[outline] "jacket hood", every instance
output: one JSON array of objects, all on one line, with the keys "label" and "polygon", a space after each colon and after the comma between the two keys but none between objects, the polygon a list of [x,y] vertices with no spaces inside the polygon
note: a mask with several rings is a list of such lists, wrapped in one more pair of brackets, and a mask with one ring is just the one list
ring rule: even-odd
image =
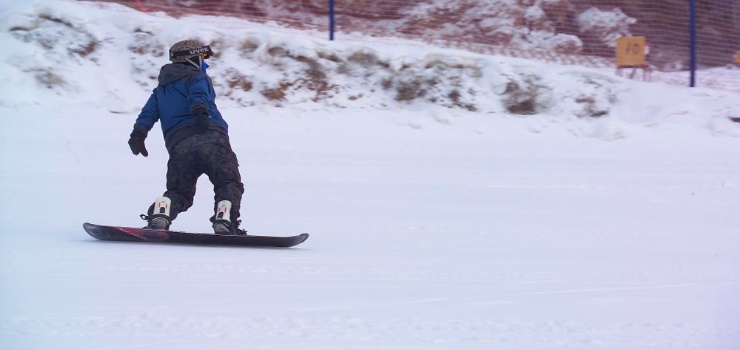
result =
[{"label": "jacket hood", "polygon": [[160,87],[185,78],[190,78],[202,72],[198,69],[188,64],[184,64],[170,63],[162,66],[158,79]]}]

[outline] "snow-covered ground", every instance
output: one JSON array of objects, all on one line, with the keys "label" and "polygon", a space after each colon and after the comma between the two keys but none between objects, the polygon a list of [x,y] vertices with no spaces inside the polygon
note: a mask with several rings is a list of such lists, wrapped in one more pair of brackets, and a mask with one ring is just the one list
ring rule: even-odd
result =
[{"label": "snow-covered ground", "polygon": [[[203,18],[174,19],[59,0],[0,5],[0,116],[0,349],[427,349],[740,350],[740,123],[740,97],[736,91],[631,82],[605,72],[418,46],[409,49],[386,43],[327,43],[315,37],[258,28],[223,32]],[[312,233],[308,241],[293,249],[261,249],[99,242],[84,234],[82,222],[140,226],[138,217],[163,190],[167,155],[157,129],[149,134],[149,158],[133,157],[126,143],[134,118],[155,83],[150,77],[167,60],[155,53],[184,35],[220,43],[222,55],[212,59],[211,69],[247,190],[243,205],[244,225],[252,234]],[[291,90],[279,101],[262,94],[271,82],[299,78],[305,69],[289,57],[316,58],[334,89],[322,96],[309,88]],[[207,178],[201,178],[195,206],[178,218],[173,229],[208,231],[212,194]],[[512,84],[531,84],[535,114],[517,115],[507,112]],[[408,102],[397,96],[413,80],[427,85],[427,92]],[[374,60],[341,66],[357,53],[372,53]],[[228,84],[239,76],[253,83],[249,91]],[[715,79],[738,80],[738,70],[727,69]],[[96,43],[91,53],[73,44],[87,41]],[[136,27],[154,34],[147,40]],[[253,45],[250,52],[242,52],[245,41]],[[430,74],[441,80],[429,86]],[[277,46],[289,54],[274,55]]]}]

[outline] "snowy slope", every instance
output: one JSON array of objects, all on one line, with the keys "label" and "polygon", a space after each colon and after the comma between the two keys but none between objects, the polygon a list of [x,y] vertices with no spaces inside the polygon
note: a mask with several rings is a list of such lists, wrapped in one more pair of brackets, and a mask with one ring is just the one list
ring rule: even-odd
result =
[{"label": "snowy slope", "polygon": [[[0,349],[584,349],[593,350],[667,349],[740,350],[740,237],[740,125],[729,120],[740,117],[738,92],[632,82],[607,72],[478,55],[414,44],[411,48],[387,42],[328,43],[315,36],[246,24],[242,30],[220,30],[215,18],[172,18],[67,1],[35,1],[1,5],[0,103]],[[132,157],[126,143],[133,121],[152,87],[166,45],[193,34],[220,47],[209,71],[214,77],[246,185],[244,220],[252,234],[313,234],[298,248],[285,250],[105,243],[94,241],[81,230],[83,221],[142,226],[137,217],[163,189],[167,155],[157,131],[147,141],[150,157]],[[210,184],[202,178],[194,207],[177,219],[174,229],[207,231],[212,197]],[[281,100],[262,93],[279,83],[312,76],[334,88],[322,96],[308,84],[287,89]],[[532,114],[510,114],[512,83],[532,92]],[[438,79],[411,100],[397,97],[415,82],[427,82]],[[722,75],[731,82],[738,72],[729,68]],[[251,90],[229,82],[251,82]]]}]

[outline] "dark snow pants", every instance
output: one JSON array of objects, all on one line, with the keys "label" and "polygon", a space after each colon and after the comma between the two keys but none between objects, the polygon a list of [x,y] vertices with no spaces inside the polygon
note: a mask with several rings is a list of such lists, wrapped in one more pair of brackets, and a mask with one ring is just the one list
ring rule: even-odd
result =
[{"label": "dark snow pants", "polygon": [[[232,203],[231,212],[231,221],[236,223],[240,215],[240,205],[244,189],[239,170],[237,158],[231,147],[228,136],[218,131],[209,130],[204,134],[196,134],[179,141],[170,151],[170,156],[166,178],[166,185],[167,191],[163,194],[171,200],[170,219],[174,220],[178,214],[187,210],[192,206],[198,178],[203,174],[207,175],[214,187],[214,214],[219,201],[228,200]],[[153,206],[149,210],[150,215],[153,210]]]}]

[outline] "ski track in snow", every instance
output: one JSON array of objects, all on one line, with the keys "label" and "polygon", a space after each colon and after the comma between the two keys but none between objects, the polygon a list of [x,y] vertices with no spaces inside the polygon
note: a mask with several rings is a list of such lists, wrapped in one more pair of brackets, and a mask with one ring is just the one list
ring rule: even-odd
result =
[{"label": "ski track in snow", "polygon": [[[94,194],[114,193],[123,200],[101,214],[104,221],[120,220],[115,212],[140,211],[145,196],[158,190],[159,171],[119,179],[136,197],[107,186],[108,168],[92,167],[106,151],[120,148],[115,140],[98,141],[95,153],[80,147],[79,138],[45,150],[52,155],[50,163],[35,162],[32,153],[13,159],[25,173],[9,173],[16,185],[29,184],[52,173],[61,193],[75,190],[79,197],[38,195],[44,197],[60,219],[42,223],[35,235],[0,235],[1,263],[0,307],[8,313],[0,319],[0,348],[39,349],[66,347],[81,349],[158,348],[371,349],[679,349],[734,350],[739,341],[736,295],[740,290],[733,218],[725,211],[735,205],[738,177],[725,162],[688,155],[669,159],[673,152],[644,158],[630,150],[607,162],[593,163],[593,155],[568,156],[568,145],[549,144],[562,150],[557,156],[517,155],[503,149],[476,157],[465,151],[461,157],[400,153],[356,157],[318,145],[263,153],[249,145],[270,143],[255,135],[240,141],[248,182],[249,227],[260,233],[309,231],[313,236],[301,246],[289,250],[98,242],[86,237],[79,224],[90,217],[89,210],[79,211]],[[200,226],[210,204],[209,191],[200,191],[196,206],[182,216],[180,227]],[[64,174],[47,169],[72,159]],[[299,139],[297,130],[285,129],[285,139]],[[350,147],[372,144],[372,139],[360,139]],[[627,146],[607,143],[604,152]],[[23,198],[7,186],[2,190],[15,198]],[[379,152],[370,146],[359,154]],[[415,139],[430,148],[434,142]],[[120,156],[122,163],[138,161]],[[75,206],[63,205],[71,198]]]},{"label": "ski track in snow", "polygon": [[[68,345],[83,343],[87,339],[104,336],[109,339],[110,345],[95,345],[94,349],[155,348],[162,346],[190,349],[189,339],[210,339],[215,344],[242,343],[244,348],[272,348],[309,347],[313,345],[330,343],[337,348],[432,348],[441,349],[460,346],[467,348],[487,348],[491,346],[514,348],[556,349],[573,347],[578,348],[596,347],[605,349],[634,348],[695,348],[707,339],[737,340],[737,334],[727,329],[708,329],[685,324],[623,323],[585,324],[573,321],[521,322],[500,321],[428,320],[417,318],[384,318],[379,320],[340,316],[317,318],[251,318],[202,316],[197,318],[185,317],[159,312],[150,313],[110,318],[95,316],[77,319],[63,323],[52,319],[44,322],[13,322],[12,326],[46,329],[36,335],[63,339],[61,344]],[[273,345],[259,346],[260,341],[272,341]],[[112,345],[124,341],[126,346]],[[448,335],[453,330],[454,336]],[[382,344],[397,344],[392,346]]]},{"label": "ski track in snow", "polygon": [[[370,240],[357,245],[335,246],[321,238],[311,246],[291,250],[211,248],[159,244],[105,243],[67,236],[59,250],[14,252],[4,256],[1,272],[17,281],[11,290],[24,293],[19,305],[4,304],[5,310],[26,310],[0,322],[0,336],[18,349],[44,348],[52,338],[55,344],[91,349],[124,348],[162,348],[196,349],[203,346],[238,348],[271,348],[428,349],[469,348],[556,349],[569,348],[626,349],[660,348],[683,349],[728,349],[740,339],[733,324],[706,323],[721,305],[690,306],[688,311],[679,311],[689,301],[728,300],[740,290],[735,273],[694,268],[671,259],[678,269],[660,270],[626,267],[630,263],[586,254],[547,257],[544,251],[526,252],[532,242],[571,244],[588,237],[584,231],[568,243],[560,241],[567,233],[557,230],[541,235],[521,235],[517,232],[482,235],[472,231],[459,237],[486,241],[489,247],[473,247],[459,243],[447,244],[437,237],[421,245],[414,242],[445,228],[411,226],[395,247],[382,247]],[[620,232],[603,229],[585,245],[591,245]],[[469,249],[446,265],[444,256],[461,247]],[[631,247],[670,236],[655,235]],[[640,259],[635,266],[652,266],[650,259]],[[32,286],[13,276],[23,276],[34,282]],[[6,304],[14,300],[14,295],[3,295]],[[539,268],[549,263],[554,268]]]}]

